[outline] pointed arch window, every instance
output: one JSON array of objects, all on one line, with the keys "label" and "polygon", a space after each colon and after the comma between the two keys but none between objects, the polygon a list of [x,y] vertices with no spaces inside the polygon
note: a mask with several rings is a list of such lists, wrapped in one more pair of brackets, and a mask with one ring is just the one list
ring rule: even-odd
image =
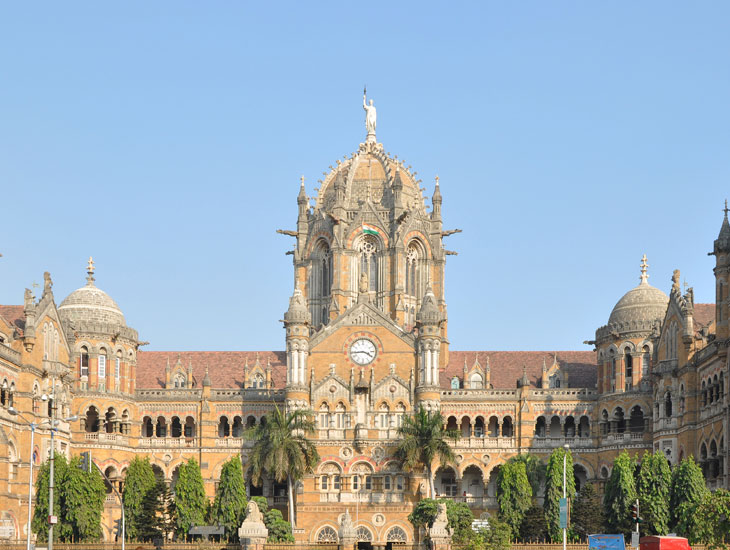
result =
[{"label": "pointed arch window", "polygon": [[421,257],[419,248],[414,241],[413,243],[409,244],[406,256],[406,284],[405,286],[406,294],[410,296],[417,297],[421,295],[419,277],[420,276],[419,261]]},{"label": "pointed arch window", "polygon": [[332,260],[332,256],[329,245],[323,238],[317,244],[312,255],[312,268],[310,278],[310,304],[313,326],[317,326],[321,324],[327,324],[329,315],[329,301],[333,279]]},{"label": "pointed arch window", "polygon": [[378,271],[378,244],[376,239],[370,235],[365,235],[361,240],[358,247],[360,267],[360,274],[366,274],[368,278],[369,291],[378,291]]},{"label": "pointed arch window", "polygon": [[79,361],[80,369],[80,376],[84,377],[88,377],[89,361],[89,355],[88,350],[85,346],[81,346]]}]

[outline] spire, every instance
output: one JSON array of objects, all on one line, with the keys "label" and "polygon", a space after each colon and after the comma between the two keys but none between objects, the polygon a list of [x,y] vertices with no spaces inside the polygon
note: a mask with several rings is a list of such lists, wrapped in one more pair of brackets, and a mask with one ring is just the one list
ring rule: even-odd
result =
[{"label": "spire", "polygon": [[529,387],[530,383],[526,372],[526,365],[523,365],[523,372],[520,380],[518,385],[521,387]]},{"label": "spire", "polygon": [[435,187],[432,199],[433,210],[432,211],[432,219],[439,220],[441,219],[441,212],[442,196],[440,190],[439,180],[439,176],[435,176]]},{"label": "spire", "polygon": [[721,252],[730,252],[730,223],[728,220],[728,213],[729,211],[726,198],[725,202],[725,206],[723,210],[724,216],[720,232],[714,246],[714,254]]},{"label": "spire", "polygon": [[429,282],[426,292],[422,300],[421,307],[418,312],[416,317],[417,323],[424,325],[426,324],[435,325],[439,324],[442,319],[441,314],[436,304],[436,299],[431,286]]},{"label": "spire", "polygon": [[648,284],[648,280],[649,276],[647,272],[647,269],[649,266],[646,255],[645,253],[642,258],[640,268],[641,272],[640,279],[640,284]]},{"label": "spire", "polygon": [[89,286],[93,286],[94,280],[95,282],[94,273],[95,270],[93,258],[90,256],[88,261],[87,268],[87,278],[86,278],[88,287]]},{"label": "spire", "polygon": [[203,381],[203,386],[206,387],[210,387],[211,385],[211,380],[209,376],[209,370],[208,366],[206,366],[205,375]]}]

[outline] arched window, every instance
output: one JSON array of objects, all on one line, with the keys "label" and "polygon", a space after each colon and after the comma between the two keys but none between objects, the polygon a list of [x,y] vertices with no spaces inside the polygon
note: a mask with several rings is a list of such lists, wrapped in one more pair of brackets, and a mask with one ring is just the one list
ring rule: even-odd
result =
[{"label": "arched window", "polygon": [[174,383],[173,381],[174,388],[185,388],[186,386],[186,380],[187,382],[186,376],[182,373],[179,372],[175,374],[174,379]]},{"label": "arched window", "polygon": [[624,352],[624,358],[625,380],[625,387],[626,391],[630,391],[633,385],[633,359],[631,354],[629,348],[626,348]]},{"label": "arched window", "polygon": [[470,377],[470,389],[483,389],[484,385],[483,376],[479,373],[474,372]]},{"label": "arched window", "polygon": [[319,413],[319,429],[325,429],[329,428],[329,409],[328,404],[324,403],[320,406]]},{"label": "arched window", "polygon": [[228,437],[230,434],[230,427],[228,419],[226,416],[221,416],[219,420],[218,431],[218,437],[221,438]]},{"label": "arched window", "polygon": [[106,374],[107,354],[105,349],[101,348],[99,353],[98,360],[98,377],[100,386],[104,385],[104,379],[106,378]]},{"label": "arched window", "polygon": [[265,389],[266,385],[264,376],[260,373],[255,373],[251,380],[251,387],[255,389]]},{"label": "arched window", "polygon": [[85,423],[85,428],[86,432],[91,433],[95,433],[99,431],[99,413],[95,406],[90,406],[86,414]]},{"label": "arched window", "polygon": [[408,247],[406,255],[406,284],[405,286],[406,294],[413,297],[419,297],[423,295],[422,282],[421,284],[420,278],[421,272],[419,264],[422,257],[420,249],[416,242],[412,242]]},{"label": "arched window", "polygon": [[232,437],[239,438],[243,436],[244,427],[243,426],[243,419],[239,416],[235,416],[233,421],[232,430]]},{"label": "arched window", "polygon": [[146,437],[151,438],[154,434],[154,429],[152,421],[150,417],[144,417],[142,427],[142,437]]},{"label": "arched window", "polygon": [[318,533],[316,539],[318,544],[330,544],[337,545],[339,542],[339,538],[338,534],[335,529],[329,526],[324,526]]},{"label": "arched window", "polygon": [[195,437],[195,419],[191,416],[187,416],[186,421],[184,427],[184,434],[185,438],[191,438]]},{"label": "arched window", "polygon": [[337,405],[335,411],[335,427],[338,429],[343,429],[347,427],[346,422],[346,409],[343,403],[339,402]]},{"label": "arched window", "polygon": [[560,388],[561,386],[561,382],[560,375],[556,373],[556,374],[551,375],[549,378],[549,387],[552,388]]},{"label": "arched window", "polygon": [[333,277],[332,264],[332,257],[329,245],[324,239],[318,241],[312,254],[312,267],[310,277],[310,311],[312,318],[312,324],[315,328],[321,324],[327,324],[329,315],[328,313],[331,289]]},{"label": "arched window", "polygon": [[[537,418],[535,432],[536,437],[543,438],[546,436],[546,421],[545,417],[541,416]],[[491,419],[490,421],[490,427],[491,425]]]},{"label": "arched window", "polygon": [[389,408],[386,403],[382,403],[379,408],[379,411],[376,417],[375,427],[378,427],[382,429],[389,427]]},{"label": "arched window", "polygon": [[118,350],[116,353],[114,373],[114,377],[117,384],[118,385],[120,381],[121,373],[122,350]]},{"label": "arched window", "polygon": [[668,390],[665,395],[665,416],[668,417],[668,418],[672,416],[672,401],[671,394]]},{"label": "arched window", "polygon": [[80,351],[79,361],[80,375],[82,377],[88,377],[89,361],[89,354],[87,346],[81,346]]},{"label": "arched window", "polygon": [[171,436],[174,438],[178,438],[182,436],[182,425],[178,416],[173,416],[171,424]]},{"label": "arched window", "polygon": [[642,378],[645,379],[649,376],[650,362],[650,354],[649,345],[644,345],[642,352]]},{"label": "arched window", "polygon": [[167,425],[166,420],[163,416],[159,416],[157,420],[155,433],[156,437],[161,438],[167,437]]},{"label": "arched window", "polygon": [[615,350],[611,349],[609,352],[609,359],[611,378],[611,391],[615,391],[616,383],[616,357]]},{"label": "arched window", "polygon": [[358,246],[359,258],[359,274],[356,283],[359,283],[360,277],[363,273],[367,275],[369,286],[369,291],[373,291],[377,292],[379,289],[378,250],[378,241],[371,235],[365,235],[360,241]]},{"label": "arched window", "polygon": [[400,527],[396,526],[391,529],[387,534],[386,539],[388,542],[397,543],[403,543],[403,544],[407,542],[407,536],[404,530]]}]

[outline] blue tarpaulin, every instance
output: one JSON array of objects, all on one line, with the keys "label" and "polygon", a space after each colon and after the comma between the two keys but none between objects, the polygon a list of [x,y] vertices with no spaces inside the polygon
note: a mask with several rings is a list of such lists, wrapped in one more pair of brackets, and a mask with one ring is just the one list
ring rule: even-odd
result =
[{"label": "blue tarpaulin", "polygon": [[589,535],[589,549],[604,550],[625,550],[625,544],[623,534],[614,535],[606,534],[597,534],[595,535]]}]

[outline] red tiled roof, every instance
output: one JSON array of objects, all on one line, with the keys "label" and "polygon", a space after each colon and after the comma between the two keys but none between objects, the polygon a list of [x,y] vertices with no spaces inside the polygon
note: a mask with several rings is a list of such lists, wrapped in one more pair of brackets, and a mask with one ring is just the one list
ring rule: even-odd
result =
[{"label": "red tiled roof", "polygon": [[25,321],[24,306],[20,305],[0,305],[0,316],[10,325],[16,327],[22,335],[25,325]]},{"label": "red tiled roof", "polygon": [[596,352],[590,351],[449,351],[449,363],[442,372],[440,379],[442,387],[446,389],[450,387],[450,380],[455,376],[462,379],[465,360],[468,372],[472,368],[476,358],[484,371],[488,361],[490,369],[490,382],[495,389],[508,389],[515,388],[518,380],[522,377],[524,366],[531,386],[539,387],[542,374],[543,359],[548,368],[552,366],[556,352],[558,363],[568,372],[568,387],[595,387],[597,380]]},{"label": "red tiled roof", "polygon": [[715,304],[694,304],[694,315],[693,319],[695,332],[701,329],[710,325],[715,319]]},{"label": "red tiled roof", "polygon": [[137,359],[137,367],[136,386],[141,389],[151,389],[164,388],[165,380],[165,370],[168,360],[172,371],[179,359],[186,372],[189,364],[192,365],[194,387],[201,387],[207,366],[212,387],[220,389],[227,388],[243,388],[244,366],[248,362],[249,373],[254,368],[257,358],[264,373],[270,360],[273,388],[283,389],[286,383],[286,352],[261,351],[257,352],[215,352],[139,351]]}]

